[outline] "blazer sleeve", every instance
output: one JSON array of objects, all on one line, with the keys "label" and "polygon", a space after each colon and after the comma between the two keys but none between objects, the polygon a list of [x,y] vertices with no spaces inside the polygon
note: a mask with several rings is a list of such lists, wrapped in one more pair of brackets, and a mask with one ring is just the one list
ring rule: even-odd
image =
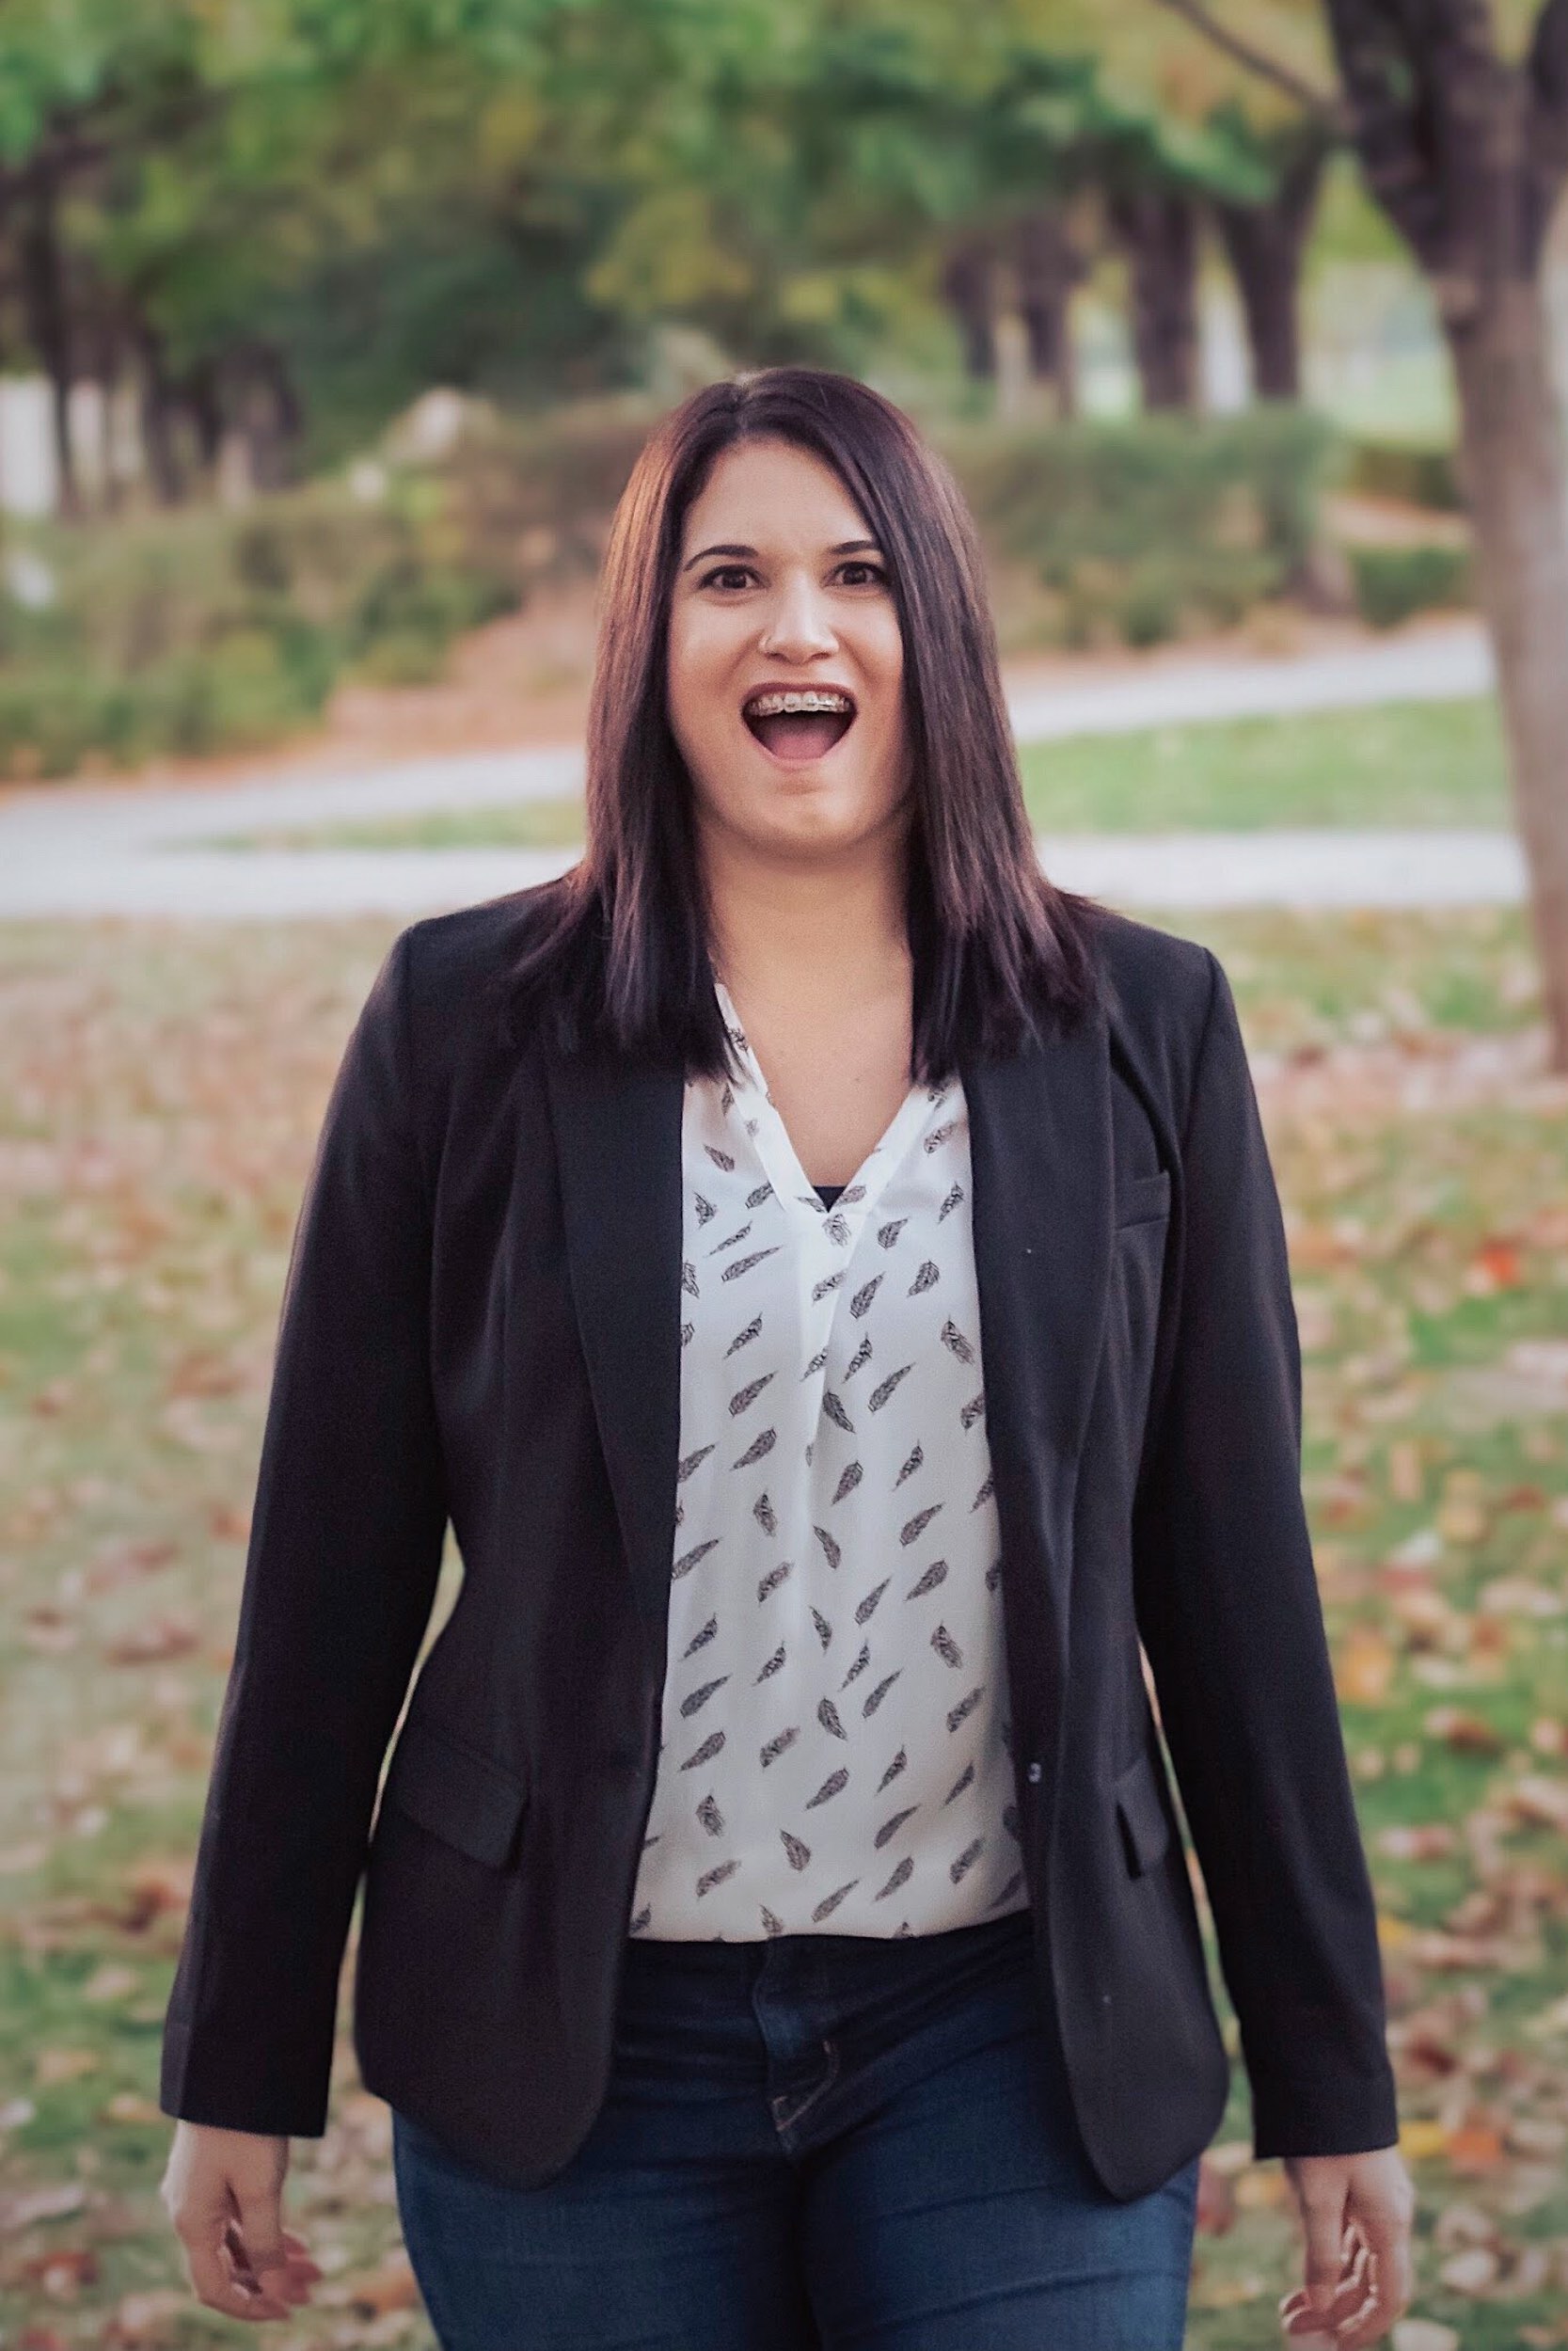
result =
[{"label": "blazer sleeve", "polygon": [[269,2135],[320,2136],[325,2127],[340,1972],[381,1765],[434,1603],[448,1516],[427,1344],[433,1226],[417,1149],[406,1002],[410,936],[402,932],[378,971],[338,1070],[296,1224],[287,1270],[232,1662],[221,1708],[188,1915],[163,2032],[160,2105],[169,2116]]},{"label": "blazer sleeve", "polygon": [[1166,1279],[1175,1279],[1175,1335],[1168,1379],[1134,1508],[1133,1550],[1137,1614],[1168,1746],[1212,1912],[1223,1975],[1236,2012],[1250,2088],[1256,2156],[1357,2152],[1394,2145],[1398,2125],[1373,1899],[1350,1784],[1301,1485],[1301,1360],[1282,1214],[1232,993],[1224,969],[1211,953],[1212,987],[1180,1156],[1180,1230]]}]

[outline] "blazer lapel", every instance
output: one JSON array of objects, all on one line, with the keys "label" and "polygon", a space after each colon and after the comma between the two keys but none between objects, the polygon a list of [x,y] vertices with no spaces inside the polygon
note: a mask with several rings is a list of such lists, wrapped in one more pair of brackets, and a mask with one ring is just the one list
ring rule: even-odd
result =
[{"label": "blazer lapel", "polygon": [[[1005,1060],[959,1060],[971,1122],[974,1230],[988,1425],[1006,1550],[1021,1567],[1036,1557],[1060,1676],[1066,1674],[1072,1505],[1078,1464],[1101,1346],[1113,1248],[1114,1181],[1106,1022],[1102,1008],[1074,1029]],[[609,1475],[638,1604],[656,1660],[664,1657],[679,1439],[682,1215],[681,1136],[684,1083],[680,1072],[603,1056],[546,1055],[573,1297]]]},{"label": "blazer lapel", "polygon": [[1058,1723],[1067,1709],[1055,1704],[1068,1664],[1072,1512],[1078,1468],[1101,1344],[1114,1245],[1114,1175],[1107,1021],[1102,1005],[1069,1033],[1056,1033],[1020,1056],[989,1061],[961,1056],[960,1071],[970,1115],[974,1194],[972,1207],[988,1428],[1006,1561],[1013,1578],[1037,1563],[1026,1602],[1043,1608],[1051,1629],[1054,1688],[1043,1693]]},{"label": "blazer lapel", "polygon": [[545,1056],[562,1190],[570,1281],[605,1459],[638,1605],[657,1660],[663,1659],[673,1539],[680,1399],[680,1296],[682,1237],[681,1128],[685,1084],[679,1069],[640,1065],[625,1059],[551,1053]]}]

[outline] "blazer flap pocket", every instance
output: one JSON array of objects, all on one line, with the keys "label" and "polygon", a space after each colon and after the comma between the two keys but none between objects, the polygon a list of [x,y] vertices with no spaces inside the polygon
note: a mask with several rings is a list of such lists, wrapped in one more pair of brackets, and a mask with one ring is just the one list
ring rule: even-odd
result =
[{"label": "blazer flap pocket", "polygon": [[1168,1169],[1159,1169],[1152,1174],[1125,1181],[1117,1189],[1115,1218],[1117,1228],[1154,1219],[1168,1215],[1172,1177]]},{"label": "blazer flap pocket", "polygon": [[384,1799],[431,1833],[480,1862],[505,1869],[514,1859],[517,1833],[526,1804],[526,1793],[511,1774],[483,1755],[454,1741],[423,1722],[409,1719],[396,1745],[388,1772]]},{"label": "blazer flap pocket", "polygon": [[1170,1820],[1161,1796],[1156,1764],[1146,1750],[1112,1782],[1117,1810],[1121,1822],[1130,1873],[1137,1876],[1152,1867],[1165,1853],[1170,1840]]}]

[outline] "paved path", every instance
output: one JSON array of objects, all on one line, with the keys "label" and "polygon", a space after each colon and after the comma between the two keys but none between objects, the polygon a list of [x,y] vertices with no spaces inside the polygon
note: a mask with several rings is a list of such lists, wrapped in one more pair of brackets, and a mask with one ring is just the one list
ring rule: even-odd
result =
[{"label": "paved path", "polygon": [[1224,661],[1151,659],[1148,668],[1121,678],[1062,687],[1047,682],[1019,689],[1008,696],[1014,730],[1021,742],[1129,731],[1158,724],[1362,707],[1397,702],[1459,699],[1489,691],[1495,680],[1490,647],[1480,623],[1461,620],[1335,651],[1302,657]]},{"label": "paved path", "polygon": [[[203,787],[57,786],[0,797],[0,917],[146,914],[247,919],[360,912],[415,913],[499,895],[563,869],[576,852],[493,849],[235,851],[199,846],[218,834],[559,797],[581,789],[582,755],[571,748],[441,756],[380,767],[358,775],[255,780]],[[1506,831],[1422,833],[1272,832],[1060,837],[1040,843],[1046,866],[1062,883],[1130,904],[1209,906],[1269,902],[1313,905],[1503,902],[1521,897],[1525,879],[1516,842]],[[1464,622],[1329,655],[1234,663],[1174,662],[1088,685],[1019,687],[1008,706],[1021,742],[1217,718],[1455,697],[1487,690],[1490,659],[1480,627]]]},{"label": "paved path", "polygon": [[[1117,904],[1199,908],[1271,903],[1296,907],[1401,906],[1514,902],[1524,895],[1524,865],[1514,836],[1501,832],[1359,833],[1323,831],[1070,836],[1039,840],[1042,861],[1055,882]],[[563,870],[578,852],[456,847],[424,850],[181,851],[7,866],[0,869],[0,918],[119,914],[246,919],[372,913],[430,913],[508,893]]]}]

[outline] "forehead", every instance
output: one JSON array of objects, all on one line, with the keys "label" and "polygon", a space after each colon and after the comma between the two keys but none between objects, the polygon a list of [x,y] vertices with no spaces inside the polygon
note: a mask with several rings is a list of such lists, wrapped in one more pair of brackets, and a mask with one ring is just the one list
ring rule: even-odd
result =
[{"label": "forehead", "polygon": [[703,538],[719,536],[762,544],[764,539],[806,543],[871,535],[863,515],[832,468],[811,452],[784,440],[762,439],[734,443],[715,460],[704,488],[687,511],[682,540],[688,548]]}]

